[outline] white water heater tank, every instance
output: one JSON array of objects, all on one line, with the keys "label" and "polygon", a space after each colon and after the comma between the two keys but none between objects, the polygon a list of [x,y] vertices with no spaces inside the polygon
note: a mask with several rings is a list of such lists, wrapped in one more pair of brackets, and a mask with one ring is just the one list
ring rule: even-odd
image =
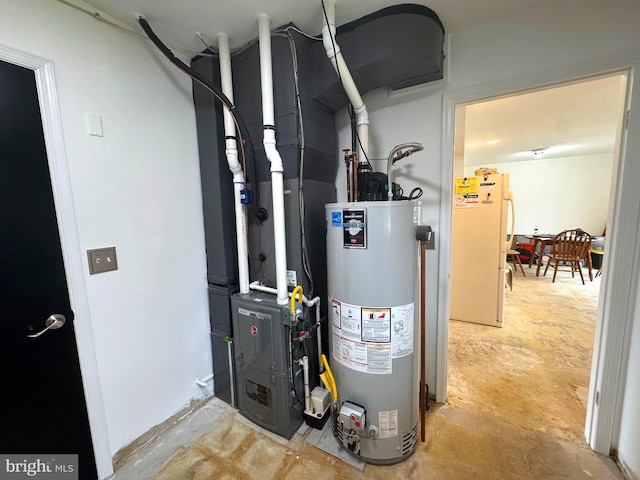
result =
[{"label": "white water heater tank", "polygon": [[354,456],[368,463],[390,464],[402,461],[415,451],[418,440],[419,396],[419,338],[417,294],[418,246],[414,231],[420,220],[420,203],[413,201],[377,201],[372,202],[338,203],[326,205],[327,231],[327,257],[330,361],[339,396],[339,411],[334,424],[334,433],[339,443]]}]

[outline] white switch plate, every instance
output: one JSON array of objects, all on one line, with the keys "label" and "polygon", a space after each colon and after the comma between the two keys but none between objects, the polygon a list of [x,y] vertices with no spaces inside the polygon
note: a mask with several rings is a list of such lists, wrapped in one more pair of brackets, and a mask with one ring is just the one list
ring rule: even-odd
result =
[{"label": "white switch plate", "polygon": [[103,137],[103,133],[102,122],[101,116],[96,114],[87,112],[86,115],[86,119],[87,133],[92,136]]}]

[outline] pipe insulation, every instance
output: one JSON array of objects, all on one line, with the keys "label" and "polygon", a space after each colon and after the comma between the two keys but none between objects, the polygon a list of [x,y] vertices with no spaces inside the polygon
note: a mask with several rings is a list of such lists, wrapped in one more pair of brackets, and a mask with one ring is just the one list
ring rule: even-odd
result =
[{"label": "pipe insulation", "polygon": [[288,303],[285,221],[284,192],[283,176],[284,172],[282,159],[276,147],[274,109],[271,45],[270,18],[265,15],[258,16],[259,38],[260,70],[262,101],[263,129],[263,142],[266,156],[270,163],[273,203],[273,213],[277,302],[280,306]]},{"label": "pipe insulation", "polygon": [[[246,188],[242,167],[238,159],[238,150],[235,124],[229,110],[226,107],[223,111],[223,116],[225,135],[225,151],[229,168],[233,175],[235,216],[239,287],[241,294],[249,293],[249,276],[246,208],[241,201],[242,190]],[[229,41],[228,36],[221,32],[218,36],[219,57],[222,93],[233,103],[233,88]]]},{"label": "pipe insulation", "polygon": [[322,33],[323,43],[327,56],[331,62],[342,84],[356,115],[356,127],[358,139],[358,163],[368,165],[367,154],[368,156],[369,131],[368,127],[369,125],[368,112],[338,45],[335,38],[336,33],[335,18],[335,0],[321,0],[324,14]]}]

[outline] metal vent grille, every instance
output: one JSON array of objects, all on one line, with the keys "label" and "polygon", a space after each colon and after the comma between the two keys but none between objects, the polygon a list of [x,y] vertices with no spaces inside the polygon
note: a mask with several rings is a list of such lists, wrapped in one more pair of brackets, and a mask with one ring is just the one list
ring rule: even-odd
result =
[{"label": "metal vent grille", "polygon": [[412,452],[417,443],[418,439],[418,424],[416,423],[411,431],[405,432],[402,437],[402,457]]},{"label": "metal vent grille", "polygon": [[344,430],[342,424],[339,422],[337,422],[335,432],[336,430],[336,435],[335,435],[338,441],[342,444],[344,444]]}]

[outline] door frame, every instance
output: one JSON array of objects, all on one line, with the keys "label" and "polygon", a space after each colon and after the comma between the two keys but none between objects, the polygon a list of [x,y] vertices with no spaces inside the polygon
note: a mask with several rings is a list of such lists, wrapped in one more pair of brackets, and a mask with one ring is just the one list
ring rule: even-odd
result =
[{"label": "door frame", "polygon": [[80,248],[64,141],[63,130],[52,61],[15,49],[0,45],[0,60],[32,70],[35,76],[54,201],[69,295],[71,307],[75,314],[74,329],[93,445],[97,470],[99,478],[105,478],[113,473],[113,469],[108,437],[107,426],[95,353],[89,307],[82,262],[85,258]]},{"label": "door frame", "polygon": [[[604,455],[609,455],[618,438],[629,352],[629,340],[636,301],[638,281],[636,273],[640,267],[640,243],[635,242],[640,234],[640,204],[636,186],[640,183],[640,162],[634,162],[633,158],[640,158],[640,121],[632,114],[621,134],[621,144],[618,158],[614,158],[615,173],[612,180],[606,242],[608,272],[616,271],[614,276],[603,272],[594,344],[584,437],[593,450]],[[615,73],[627,74],[627,89],[625,111],[640,111],[640,82],[633,77],[640,64],[640,49],[555,70],[548,70],[443,93],[443,102],[441,194],[439,227],[442,239],[439,252],[440,278],[446,279],[438,292],[438,311],[436,341],[436,402],[445,403],[447,394],[449,304],[450,298],[449,284],[450,272],[452,191],[454,160],[454,119],[456,105],[546,88]]]}]

